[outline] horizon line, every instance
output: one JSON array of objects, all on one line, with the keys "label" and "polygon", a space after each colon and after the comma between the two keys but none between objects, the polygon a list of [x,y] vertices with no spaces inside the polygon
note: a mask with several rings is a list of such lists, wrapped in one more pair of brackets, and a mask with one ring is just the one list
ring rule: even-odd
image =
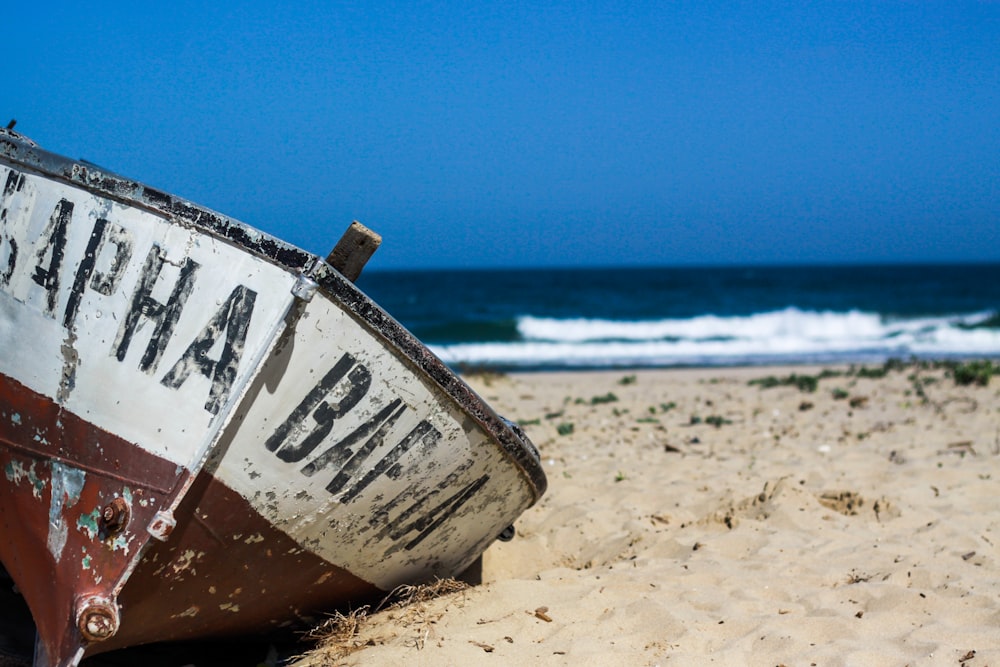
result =
[{"label": "horizon line", "polygon": [[410,272],[485,272],[508,271],[560,271],[593,270],[599,271],[668,270],[680,269],[687,270],[780,269],[833,268],[893,268],[916,267],[977,267],[1000,266],[1000,258],[991,260],[908,260],[793,262],[703,263],[645,264],[568,264],[534,265],[458,266],[414,266],[390,267],[368,266],[362,275],[371,273]]}]

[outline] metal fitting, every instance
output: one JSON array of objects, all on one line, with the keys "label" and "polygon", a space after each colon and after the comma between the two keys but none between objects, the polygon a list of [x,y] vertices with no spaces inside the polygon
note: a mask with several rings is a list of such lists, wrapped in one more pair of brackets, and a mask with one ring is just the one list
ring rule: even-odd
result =
[{"label": "metal fitting", "polygon": [[118,607],[114,601],[102,596],[91,596],[81,600],[77,606],[76,620],[80,634],[87,642],[97,642],[106,640],[114,635],[118,630],[120,622]]},{"label": "metal fitting", "polygon": [[128,502],[123,497],[117,497],[110,503],[103,508],[101,515],[101,525],[102,531],[105,537],[113,536],[122,532],[127,525],[131,514]]},{"label": "metal fitting", "polygon": [[303,274],[299,275],[291,291],[294,297],[303,301],[307,302],[311,300],[318,289],[319,285],[315,280]]},{"label": "metal fitting", "polygon": [[170,511],[158,511],[154,516],[147,528],[150,535],[154,538],[160,541],[165,541],[170,535],[176,525],[176,521]]}]

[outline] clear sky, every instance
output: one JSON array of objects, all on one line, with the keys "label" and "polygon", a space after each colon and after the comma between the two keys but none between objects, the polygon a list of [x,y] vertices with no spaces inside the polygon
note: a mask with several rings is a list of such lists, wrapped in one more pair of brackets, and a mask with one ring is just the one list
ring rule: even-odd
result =
[{"label": "clear sky", "polygon": [[363,221],[386,238],[370,268],[721,264],[910,261],[1000,261],[1000,2],[558,2],[198,2],[16,2],[4,7],[0,113],[48,150],[93,162],[220,211],[318,254],[326,254],[352,219]]}]

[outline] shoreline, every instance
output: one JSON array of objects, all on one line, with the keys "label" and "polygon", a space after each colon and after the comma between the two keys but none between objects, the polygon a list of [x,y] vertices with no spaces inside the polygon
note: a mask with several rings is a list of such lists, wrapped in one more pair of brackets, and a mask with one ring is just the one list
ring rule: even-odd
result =
[{"label": "shoreline", "polygon": [[848,370],[848,366],[783,366],[470,374],[464,378],[501,414],[520,423],[539,448],[549,479],[549,493],[518,520],[515,540],[493,544],[483,556],[481,585],[368,615],[349,634],[300,658],[293,667],[324,665],[465,664],[490,660],[498,664],[742,664],[983,664],[1000,662],[1000,583],[992,575],[1000,559],[1000,514],[995,509],[995,484],[1000,475],[1000,383],[959,385],[940,368],[909,366],[875,378],[856,374],[818,378],[812,392],[790,383],[767,387],[749,381]]},{"label": "shoreline", "polygon": [[897,367],[924,366],[928,368],[945,368],[983,361],[991,362],[1000,369],[1000,356],[993,354],[972,353],[968,354],[947,354],[895,356],[886,354],[873,353],[869,356],[855,354],[821,359],[797,358],[763,358],[757,361],[739,358],[730,361],[709,363],[684,362],[657,364],[653,363],[647,364],[636,363],[617,365],[567,365],[563,363],[538,366],[496,363],[445,362],[452,371],[465,378],[486,375],[534,376],[539,375],[619,374],[626,375],[641,372],[659,372],[694,371],[708,374],[714,371],[732,371],[736,373],[759,371],[769,374],[802,371],[819,373],[824,370],[839,369],[848,373],[850,369],[866,368],[872,370]]}]

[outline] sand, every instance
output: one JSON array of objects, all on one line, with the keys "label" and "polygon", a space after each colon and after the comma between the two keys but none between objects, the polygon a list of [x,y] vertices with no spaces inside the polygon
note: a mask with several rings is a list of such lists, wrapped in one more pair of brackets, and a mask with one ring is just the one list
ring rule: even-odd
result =
[{"label": "sand", "polygon": [[541,450],[550,485],[545,497],[518,520],[515,540],[495,543],[482,558],[482,584],[400,608],[371,612],[345,637],[298,660],[296,667],[327,665],[750,665],[1000,665],[1000,507],[1000,377],[987,386],[959,386],[944,371],[911,367],[877,378],[850,376],[822,378],[812,393],[790,385],[767,388],[747,383],[756,378],[818,373],[821,369],[723,369],[469,376],[466,380],[503,414],[520,422]]}]

